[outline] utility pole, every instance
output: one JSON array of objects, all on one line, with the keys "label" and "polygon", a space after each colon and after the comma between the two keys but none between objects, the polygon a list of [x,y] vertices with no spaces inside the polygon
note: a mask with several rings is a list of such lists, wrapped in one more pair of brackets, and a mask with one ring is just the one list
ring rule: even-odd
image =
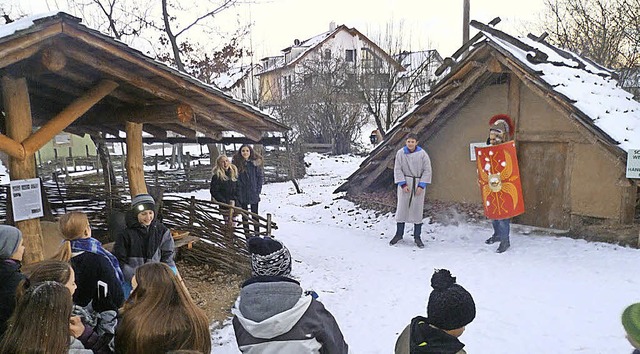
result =
[{"label": "utility pole", "polygon": [[470,12],[470,0],[463,0],[463,44],[469,41],[470,37],[469,36]]}]

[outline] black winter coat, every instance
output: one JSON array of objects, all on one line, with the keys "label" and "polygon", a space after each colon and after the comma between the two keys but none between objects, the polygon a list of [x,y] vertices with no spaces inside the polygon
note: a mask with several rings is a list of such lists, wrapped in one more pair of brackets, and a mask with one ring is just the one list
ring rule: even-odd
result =
[{"label": "black winter coat", "polygon": [[83,252],[69,259],[75,273],[77,288],[73,296],[74,304],[85,307],[92,301],[92,307],[95,311],[100,312],[110,310],[117,311],[122,305],[124,301],[124,296],[122,287],[116,275],[115,271],[106,257],[90,252]]},{"label": "black winter coat", "polygon": [[228,179],[225,181],[220,179],[217,175],[213,175],[210,185],[210,189],[211,197],[217,201],[223,203],[230,204],[231,201],[237,201],[238,197],[237,192],[238,194],[237,181],[231,181],[231,167],[226,172]]},{"label": "black winter coat", "polygon": [[[241,206],[245,205],[256,204],[261,200],[259,196],[261,192],[264,179],[263,169],[253,161],[242,161],[245,165],[243,171],[239,173],[238,180],[238,202]],[[241,170],[240,166],[238,168],[239,172]]]},{"label": "black winter coat", "polygon": [[4,260],[0,260],[0,336],[1,338],[7,328],[7,321],[13,312],[15,305],[15,300],[16,290],[21,280],[25,279],[25,277],[20,271],[20,262],[12,260],[2,259]]}]

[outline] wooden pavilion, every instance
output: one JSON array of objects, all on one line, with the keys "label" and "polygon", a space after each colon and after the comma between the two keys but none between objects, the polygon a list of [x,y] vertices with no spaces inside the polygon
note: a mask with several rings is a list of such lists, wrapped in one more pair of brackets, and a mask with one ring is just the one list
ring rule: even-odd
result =
[{"label": "wooden pavilion", "polygon": [[[189,140],[205,139],[209,142],[224,141],[223,132],[230,131],[242,134],[247,140],[260,143],[267,132],[284,132],[289,128],[254,107],[232,98],[218,89],[156,61],[119,41],[81,24],[81,19],[62,12],[22,19],[0,27],[0,75],[3,116],[0,120],[0,151],[9,155],[10,180],[36,178],[34,154],[57,134],[64,130],[79,134],[108,134],[118,137],[121,131],[126,132],[127,154],[126,166],[131,195],[147,192],[143,169],[143,132],[148,133],[156,142],[167,138],[167,132],[171,131]],[[16,222],[16,226],[23,231],[26,248],[25,262],[30,263],[42,259],[42,238],[39,218]]]}]

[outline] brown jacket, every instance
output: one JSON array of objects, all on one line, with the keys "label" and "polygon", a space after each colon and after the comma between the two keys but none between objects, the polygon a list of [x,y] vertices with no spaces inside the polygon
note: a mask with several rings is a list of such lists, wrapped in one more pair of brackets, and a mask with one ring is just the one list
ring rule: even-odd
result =
[{"label": "brown jacket", "polygon": [[[410,354],[410,326],[412,325],[408,324],[399,336],[396,342],[395,347],[395,354]],[[466,350],[462,349],[455,354],[466,354]]]}]

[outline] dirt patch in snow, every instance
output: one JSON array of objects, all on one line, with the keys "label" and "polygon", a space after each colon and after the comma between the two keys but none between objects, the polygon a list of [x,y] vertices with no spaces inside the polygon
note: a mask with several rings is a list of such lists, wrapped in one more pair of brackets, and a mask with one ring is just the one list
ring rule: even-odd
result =
[{"label": "dirt patch in snow", "polygon": [[216,327],[220,327],[226,319],[232,316],[231,309],[239,294],[241,284],[245,280],[245,276],[220,271],[215,269],[209,265],[195,265],[182,261],[178,261],[177,266],[193,299],[198,306],[203,309],[210,321]]}]

